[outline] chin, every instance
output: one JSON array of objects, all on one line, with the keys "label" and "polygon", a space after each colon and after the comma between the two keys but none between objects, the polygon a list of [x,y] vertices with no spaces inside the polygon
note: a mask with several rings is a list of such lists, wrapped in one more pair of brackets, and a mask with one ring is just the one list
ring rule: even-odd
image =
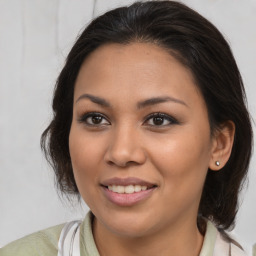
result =
[{"label": "chin", "polygon": [[151,234],[155,229],[155,228],[152,222],[152,218],[148,215],[142,214],[130,210],[126,211],[122,211],[117,213],[110,213],[109,211],[109,216],[105,214],[104,215],[99,221],[104,224],[105,228],[112,232],[113,233],[119,236],[134,238],[143,237],[143,236]]},{"label": "chin", "polygon": [[135,238],[144,237],[147,235],[151,234],[151,230],[149,226],[140,224],[139,226],[135,224],[136,225],[126,224],[120,224],[118,225],[114,225],[110,226],[112,232],[121,237],[131,238]]}]

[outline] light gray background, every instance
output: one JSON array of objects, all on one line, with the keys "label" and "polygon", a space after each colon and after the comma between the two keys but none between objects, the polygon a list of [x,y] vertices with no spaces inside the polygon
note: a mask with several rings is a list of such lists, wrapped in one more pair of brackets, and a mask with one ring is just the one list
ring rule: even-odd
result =
[{"label": "light gray background", "polygon": [[[63,65],[65,57],[72,45],[77,35],[81,31],[94,15],[100,14],[113,7],[133,2],[134,1],[100,0],[0,0],[0,246],[32,232],[76,218],[82,218],[87,210],[87,206],[73,208],[66,203],[61,203],[54,188],[53,175],[42,155],[39,145],[40,135],[50,120],[52,91],[56,78]],[[256,66],[256,0],[197,0],[191,1],[185,0],[184,2],[198,11],[215,24],[225,36],[230,43],[244,80],[248,97],[248,103],[251,114],[255,119],[256,113],[256,86],[255,82]],[[236,228],[233,232],[240,242],[250,251],[251,245],[256,242],[256,171],[256,158],[254,154],[250,168],[249,185],[243,196],[244,200],[238,215]]]}]

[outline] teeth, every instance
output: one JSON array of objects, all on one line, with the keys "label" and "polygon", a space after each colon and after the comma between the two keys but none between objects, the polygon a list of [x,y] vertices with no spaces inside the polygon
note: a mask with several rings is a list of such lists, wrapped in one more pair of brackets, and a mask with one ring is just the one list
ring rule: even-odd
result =
[{"label": "teeth", "polygon": [[135,185],[122,186],[120,185],[111,185],[107,187],[109,188],[108,189],[114,192],[122,194],[124,193],[129,194],[136,192],[138,192],[142,191],[147,190],[147,186]]},{"label": "teeth", "polygon": [[125,187],[118,185],[117,187],[116,185],[116,189],[117,193],[124,193],[125,191]]},{"label": "teeth", "polygon": [[124,188],[124,192],[128,194],[134,193],[134,189],[135,190],[133,185],[128,185],[130,186],[125,186]]},{"label": "teeth", "polygon": [[142,186],[141,188],[143,191],[148,189],[147,188],[146,186]]},{"label": "teeth", "polygon": [[135,193],[136,192],[140,192],[142,189],[143,188],[139,185],[135,185],[134,188]]}]

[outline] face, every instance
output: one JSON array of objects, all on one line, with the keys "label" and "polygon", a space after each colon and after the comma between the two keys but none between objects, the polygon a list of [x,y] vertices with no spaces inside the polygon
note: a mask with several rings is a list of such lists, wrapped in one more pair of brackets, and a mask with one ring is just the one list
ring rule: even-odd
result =
[{"label": "face", "polygon": [[191,72],[163,49],[153,44],[139,43],[134,43],[127,45],[111,44],[102,46],[88,56],[82,65],[75,84],[73,112],[73,119],[70,132],[69,142],[70,152],[75,179],[81,195],[96,217],[99,224],[110,232],[117,234],[131,236],[140,236],[151,234],[189,222],[196,224],[196,220],[199,203],[212,151],[212,142],[206,106],[203,98],[195,85]]}]

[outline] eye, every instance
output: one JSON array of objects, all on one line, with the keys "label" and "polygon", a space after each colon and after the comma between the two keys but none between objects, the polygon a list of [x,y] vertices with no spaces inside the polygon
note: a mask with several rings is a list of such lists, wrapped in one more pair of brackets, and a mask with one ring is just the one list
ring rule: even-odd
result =
[{"label": "eye", "polygon": [[166,114],[162,113],[154,113],[147,117],[147,118],[145,122],[146,123],[151,126],[167,126],[172,124],[176,124],[178,123],[177,120],[170,116]]},{"label": "eye", "polygon": [[110,122],[106,119],[104,115],[103,115],[99,113],[92,112],[84,114],[80,119],[79,117],[79,122],[84,123],[89,126],[97,126],[106,125],[110,125]]}]

